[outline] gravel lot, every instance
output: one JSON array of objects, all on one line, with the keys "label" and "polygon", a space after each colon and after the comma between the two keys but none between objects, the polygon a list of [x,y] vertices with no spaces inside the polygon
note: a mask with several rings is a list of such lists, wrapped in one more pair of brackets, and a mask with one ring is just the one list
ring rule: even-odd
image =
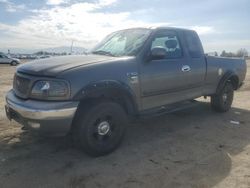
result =
[{"label": "gravel lot", "polygon": [[[129,126],[125,139],[121,147],[110,155],[98,158],[89,157],[79,150],[72,148],[70,138],[48,138],[22,131],[20,125],[14,122],[9,122],[5,116],[4,109],[4,96],[11,87],[13,75],[15,68],[7,65],[0,65],[0,165],[0,187],[47,187],[59,188],[66,187],[110,187],[142,187],[154,188],[167,187],[204,188],[208,187],[245,188],[250,187],[250,74],[248,73],[245,85],[240,91],[236,92],[232,110],[227,113],[222,114],[211,111],[209,100],[200,99],[197,106],[172,114],[139,121]],[[230,123],[231,120],[240,122],[239,125]],[[250,66],[250,61],[248,61],[248,69]]]}]

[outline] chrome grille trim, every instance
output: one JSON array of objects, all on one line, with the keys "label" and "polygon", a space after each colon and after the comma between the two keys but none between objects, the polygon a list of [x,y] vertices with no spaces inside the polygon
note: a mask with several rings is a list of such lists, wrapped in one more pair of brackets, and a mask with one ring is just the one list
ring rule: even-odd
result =
[{"label": "chrome grille trim", "polygon": [[27,99],[29,96],[30,91],[32,82],[31,78],[27,76],[22,74],[16,73],[14,77],[13,86],[14,91],[17,96],[24,99]]}]

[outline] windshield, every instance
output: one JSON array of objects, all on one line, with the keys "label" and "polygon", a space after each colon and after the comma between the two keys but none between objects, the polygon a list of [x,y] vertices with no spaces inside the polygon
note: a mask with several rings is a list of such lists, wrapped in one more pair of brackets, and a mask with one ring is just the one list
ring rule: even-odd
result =
[{"label": "windshield", "polygon": [[127,29],[129,30],[124,30],[116,32],[113,33],[109,35],[92,50],[92,54],[97,54],[115,56],[119,57],[120,56],[135,56],[139,51],[148,37],[152,30],[148,29]]}]

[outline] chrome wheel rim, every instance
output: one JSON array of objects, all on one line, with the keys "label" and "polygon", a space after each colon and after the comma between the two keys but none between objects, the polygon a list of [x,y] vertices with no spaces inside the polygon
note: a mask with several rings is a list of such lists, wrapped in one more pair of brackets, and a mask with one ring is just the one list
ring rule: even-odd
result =
[{"label": "chrome wheel rim", "polygon": [[227,93],[224,93],[222,96],[223,102],[226,103],[227,101],[228,96]]},{"label": "chrome wheel rim", "polygon": [[99,123],[97,127],[98,131],[98,134],[102,136],[106,135],[110,130],[110,125],[108,121],[103,121]]}]

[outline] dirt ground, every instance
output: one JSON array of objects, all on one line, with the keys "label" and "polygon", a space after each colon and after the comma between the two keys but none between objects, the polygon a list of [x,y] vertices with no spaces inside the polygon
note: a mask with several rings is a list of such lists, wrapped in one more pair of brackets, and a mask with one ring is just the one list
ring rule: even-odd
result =
[{"label": "dirt ground", "polygon": [[[49,138],[41,137],[33,133],[22,131],[20,125],[14,122],[9,122],[5,116],[4,109],[4,96],[11,87],[13,75],[15,68],[7,65],[0,65],[0,187],[32,187],[48,187],[55,188],[70,187],[74,188],[79,187],[106,187],[111,188],[124,187],[133,187],[154,188],[166,187],[173,188],[177,187],[192,188],[220,187],[227,188],[245,188],[250,187],[250,76],[249,72],[244,87],[236,92],[232,110],[224,114],[213,112],[210,108],[209,99],[200,101],[197,106],[172,114],[145,120],[129,125],[125,139],[120,148],[110,155],[98,158],[90,158],[82,152],[72,148],[69,137],[57,138]],[[230,123],[230,121],[239,121],[239,125]],[[248,69],[250,66],[250,61],[248,61]]]}]

